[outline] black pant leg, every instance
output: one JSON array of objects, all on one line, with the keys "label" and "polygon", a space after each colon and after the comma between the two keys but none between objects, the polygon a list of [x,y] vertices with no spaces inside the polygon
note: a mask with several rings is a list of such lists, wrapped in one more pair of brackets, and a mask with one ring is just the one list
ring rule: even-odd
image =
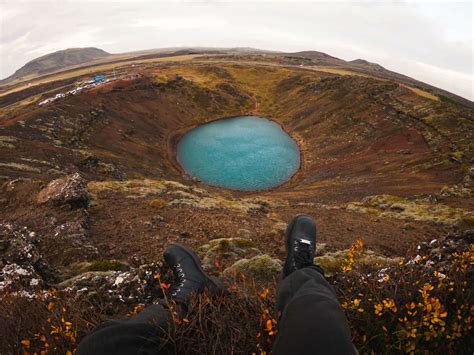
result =
[{"label": "black pant leg", "polygon": [[351,335],[349,325],[337,299],[335,292],[326,280],[318,267],[307,267],[294,272],[280,282],[277,297],[277,308],[281,313],[279,325],[279,331],[273,347],[273,355],[338,354],[336,355],[357,354],[351,340]]},{"label": "black pant leg", "polygon": [[171,316],[169,311],[159,304],[155,304],[146,308],[137,315],[125,320],[115,321],[110,321],[100,325],[81,341],[77,349],[76,355],[131,355],[138,354],[142,355],[157,354],[160,347],[160,333],[167,329],[171,321]]}]

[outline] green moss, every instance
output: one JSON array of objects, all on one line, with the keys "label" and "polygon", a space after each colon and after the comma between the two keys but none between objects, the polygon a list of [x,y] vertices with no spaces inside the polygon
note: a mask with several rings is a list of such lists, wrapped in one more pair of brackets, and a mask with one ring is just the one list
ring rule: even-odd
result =
[{"label": "green moss", "polygon": [[461,223],[465,225],[470,227],[474,226],[474,217],[473,215],[469,215],[462,218]]},{"label": "green moss", "polygon": [[[379,269],[379,268],[397,264],[400,260],[400,258],[389,258],[370,250],[364,248],[363,253],[357,253],[354,259],[355,261],[352,267],[356,269],[368,271]],[[314,258],[315,264],[319,265],[324,269],[327,276],[329,276],[342,271],[342,267],[346,264],[349,249],[333,252]]]},{"label": "green moss", "polygon": [[315,264],[319,265],[320,266],[324,269],[326,273],[330,274],[335,273],[341,271],[343,265],[345,260],[343,257],[325,256],[319,256],[321,257],[316,257],[314,260]]},{"label": "green moss", "polygon": [[456,225],[462,221],[466,216],[470,216],[469,212],[460,208],[455,208],[439,203],[433,204],[423,200],[411,200],[397,196],[387,195],[377,195],[366,199],[362,202],[355,202],[349,203],[344,207],[348,210],[360,212],[381,217],[395,218],[407,221],[430,222],[443,225]]},{"label": "green moss", "polygon": [[259,255],[249,259],[240,259],[224,271],[224,275],[235,277],[243,273],[246,277],[262,283],[271,282],[277,279],[282,267],[280,260],[272,258],[267,255]]},{"label": "green moss", "polygon": [[92,262],[88,266],[86,270],[89,271],[123,271],[127,269],[127,265],[124,263],[118,260],[112,260],[103,259],[99,260],[96,260]]}]

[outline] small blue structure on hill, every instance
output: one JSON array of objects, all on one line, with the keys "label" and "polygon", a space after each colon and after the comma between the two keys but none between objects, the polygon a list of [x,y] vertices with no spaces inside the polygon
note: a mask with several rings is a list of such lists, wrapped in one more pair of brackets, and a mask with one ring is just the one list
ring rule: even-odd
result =
[{"label": "small blue structure on hill", "polygon": [[103,82],[105,81],[105,77],[103,75],[99,75],[92,78],[94,79],[91,79],[95,82]]}]

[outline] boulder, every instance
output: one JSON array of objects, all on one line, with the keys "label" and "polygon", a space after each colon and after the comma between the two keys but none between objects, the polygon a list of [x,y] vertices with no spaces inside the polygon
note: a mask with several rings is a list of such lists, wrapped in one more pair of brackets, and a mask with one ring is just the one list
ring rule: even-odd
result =
[{"label": "boulder", "polygon": [[99,251],[91,242],[87,229],[87,220],[81,216],[59,225],[54,228],[52,235],[49,236],[49,243],[54,242],[54,245],[61,250],[61,253],[57,254],[54,261],[62,265],[66,265],[75,262],[94,259],[99,256]]},{"label": "boulder", "polygon": [[89,261],[70,263],[72,264],[67,265],[60,269],[60,274],[59,276],[60,280],[70,280],[76,276],[82,274],[89,272],[97,272],[130,271],[130,266],[126,263],[120,260],[110,259],[98,259],[88,262]]},{"label": "boulder", "polygon": [[272,258],[266,254],[255,256],[249,259],[240,259],[231,266],[224,270],[223,275],[230,277],[238,277],[243,274],[246,279],[250,279],[254,281],[259,285],[264,284],[271,283],[278,278],[282,268],[282,263],[280,260]]},{"label": "boulder", "polygon": [[[370,270],[375,270],[386,267],[396,265],[402,260],[402,258],[396,257],[392,258],[379,254],[372,250],[364,249],[361,253],[355,256],[355,262],[354,266],[359,269]],[[332,252],[328,252],[320,256],[314,257],[314,263],[321,266],[324,270],[326,276],[331,276],[342,271],[343,267],[347,264],[347,257],[349,249]]]},{"label": "boulder", "polygon": [[39,240],[35,232],[28,230],[27,227],[22,226],[18,226],[12,223],[4,223],[0,225],[0,264],[16,263],[22,266],[29,265],[34,265],[38,264],[41,258],[36,246]]},{"label": "boulder", "polygon": [[87,182],[79,173],[75,173],[52,181],[42,190],[38,193],[37,200],[39,204],[51,203],[57,205],[61,205],[68,204],[72,207],[79,208],[88,206],[90,197],[87,191]]},{"label": "boulder", "polygon": [[23,226],[17,225],[14,223],[0,223],[0,293],[5,292],[13,292],[18,293],[26,297],[33,297],[44,285],[44,280],[51,281],[54,279],[53,270],[42,258],[38,250],[37,246],[39,239],[36,233]]},{"label": "boulder", "polygon": [[218,238],[210,241],[199,248],[198,253],[201,257],[203,266],[207,269],[211,269],[217,265],[225,267],[230,265],[237,260],[245,257],[249,257],[257,255],[262,253],[257,248],[255,243],[249,239],[245,238]]},{"label": "boulder", "polygon": [[112,270],[104,271],[87,271],[65,280],[56,286],[59,288],[92,299],[100,294],[102,304],[107,308],[113,307],[113,305],[122,304],[130,305],[140,303],[149,303],[153,300],[162,298],[163,294],[156,276],[162,272],[159,264],[146,264],[136,268],[131,268],[126,271],[116,271]]}]

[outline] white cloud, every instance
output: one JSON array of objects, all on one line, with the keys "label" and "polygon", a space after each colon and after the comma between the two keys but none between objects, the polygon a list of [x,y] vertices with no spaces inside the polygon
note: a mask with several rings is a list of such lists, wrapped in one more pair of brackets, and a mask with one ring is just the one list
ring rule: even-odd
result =
[{"label": "white cloud", "polygon": [[167,18],[145,19],[139,19],[130,25],[132,27],[142,27],[151,29],[156,30],[165,30],[169,31],[178,30],[186,30],[208,28],[216,28],[219,26],[226,26],[227,22],[222,19],[218,19],[214,17],[210,16],[203,16],[205,17],[191,18],[185,18],[171,19]]},{"label": "white cloud", "polygon": [[386,1],[272,1],[161,1],[151,0],[93,1],[89,0],[33,1],[3,0],[0,4],[0,77],[8,76],[29,60],[52,51],[70,47],[96,46],[111,52],[121,52],[162,47],[189,46],[211,46],[224,47],[245,46],[285,51],[316,50],[348,60],[360,58],[379,63],[388,69],[405,74],[474,100],[472,89],[473,61],[472,2]]}]

